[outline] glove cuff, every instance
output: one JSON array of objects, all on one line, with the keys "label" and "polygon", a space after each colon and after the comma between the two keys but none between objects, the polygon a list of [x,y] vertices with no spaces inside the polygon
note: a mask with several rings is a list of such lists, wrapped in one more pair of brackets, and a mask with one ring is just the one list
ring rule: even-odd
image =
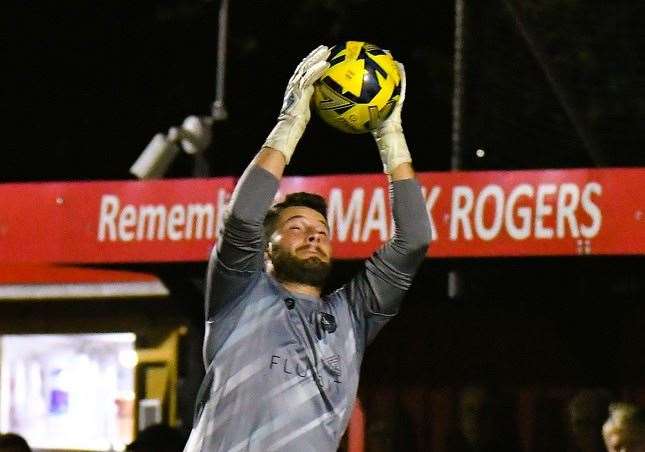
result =
[{"label": "glove cuff", "polygon": [[298,118],[285,115],[281,115],[283,118],[279,120],[264,142],[263,147],[269,147],[282,153],[285,158],[286,165],[289,163],[296,146],[303,134],[306,126],[306,122]]},{"label": "glove cuff", "polygon": [[411,157],[404,134],[400,125],[382,128],[374,132],[374,137],[383,163],[384,173],[389,174],[399,165],[403,163],[412,163]]}]

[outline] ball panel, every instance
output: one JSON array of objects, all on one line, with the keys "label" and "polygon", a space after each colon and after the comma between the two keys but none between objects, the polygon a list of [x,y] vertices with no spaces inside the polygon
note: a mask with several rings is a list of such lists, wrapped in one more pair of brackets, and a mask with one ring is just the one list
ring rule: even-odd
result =
[{"label": "ball panel", "polygon": [[345,127],[345,132],[357,134],[366,133],[370,130],[366,126],[369,122],[369,106],[364,104],[356,104],[339,116]]},{"label": "ball panel", "polygon": [[346,53],[346,59],[350,61],[358,59],[359,55],[363,50],[365,43],[360,41],[347,41],[345,45]]},{"label": "ball panel", "polygon": [[358,102],[367,104],[373,102],[373,99],[378,95],[382,88],[378,78],[370,74],[366,71],[363,77],[363,80],[360,95],[358,98]]},{"label": "ball panel", "polygon": [[[363,75],[364,71],[364,61],[356,60],[350,61],[346,60],[328,69],[323,79],[323,83],[328,79],[334,80],[335,84],[333,87],[340,90],[339,94],[351,93],[356,99],[360,98],[364,81]],[[355,101],[360,102],[360,100]]]},{"label": "ball panel", "polygon": [[370,56],[383,70],[385,75],[389,78],[391,77],[394,84],[397,85],[400,83],[400,76],[397,65],[391,55],[385,53],[383,54]]},{"label": "ball panel", "polygon": [[314,91],[313,101],[315,106],[320,110],[332,110],[341,113],[352,107],[355,103],[338,93],[337,91],[326,84],[319,84]]}]

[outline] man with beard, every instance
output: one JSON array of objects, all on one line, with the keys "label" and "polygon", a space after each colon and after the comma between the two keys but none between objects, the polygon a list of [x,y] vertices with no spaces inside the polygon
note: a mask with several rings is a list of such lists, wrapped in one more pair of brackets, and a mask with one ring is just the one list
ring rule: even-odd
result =
[{"label": "man with beard", "polygon": [[221,238],[209,264],[206,294],[206,328],[204,355],[207,372],[198,395],[194,426],[184,451],[295,451],[336,451],[349,419],[356,396],[361,362],[366,347],[388,320],[398,312],[399,305],[425,255],[430,237],[429,220],[419,185],[415,179],[410,156],[401,127],[401,109],[405,92],[405,75],[401,65],[402,87],[400,99],[389,119],[373,132],[390,184],[396,229],[393,238],[366,261],[363,269],[347,284],[328,295],[321,297],[321,290],[330,267],[332,253],[324,199],[316,194],[296,193],[269,209],[283,173],[310,117],[309,105],[314,83],[328,67],[329,49],[321,45],[300,63],[288,84],[278,123],[239,181],[233,194]]}]

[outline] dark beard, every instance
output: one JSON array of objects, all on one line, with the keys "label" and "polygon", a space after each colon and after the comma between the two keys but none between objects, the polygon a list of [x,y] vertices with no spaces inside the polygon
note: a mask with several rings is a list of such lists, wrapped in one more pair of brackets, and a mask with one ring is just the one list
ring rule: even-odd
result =
[{"label": "dark beard", "polygon": [[276,278],[280,281],[298,283],[308,285],[319,288],[322,288],[331,270],[331,263],[323,261],[317,257],[312,256],[305,259],[301,259],[282,250],[274,248],[274,252],[272,258],[272,263]]}]

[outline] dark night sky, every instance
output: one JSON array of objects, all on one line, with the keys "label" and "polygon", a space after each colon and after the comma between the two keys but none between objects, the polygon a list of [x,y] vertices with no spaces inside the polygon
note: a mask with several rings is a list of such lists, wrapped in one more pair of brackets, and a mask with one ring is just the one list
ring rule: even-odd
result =
[{"label": "dark night sky", "polygon": [[[114,1],[92,2],[74,0],[65,2],[18,2],[9,15],[5,94],[8,122],[1,180],[14,181],[109,179],[131,179],[128,169],[154,134],[180,124],[188,114],[207,115],[214,97],[218,1]],[[309,1],[293,2],[230,2],[230,34],[226,102],[230,119],[215,126],[215,140],[208,152],[212,175],[238,175],[273,127],[287,79],[300,59],[319,43],[332,44],[346,39],[367,40],[389,49],[406,64],[409,82],[403,122],[418,171],[449,170],[450,152],[454,2],[374,1]],[[464,149],[467,170],[594,166],[501,1],[485,0],[469,9]],[[550,10],[525,12],[561,76],[604,151],[610,166],[642,166],[640,114],[645,110],[634,89],[643,85],[637,57],[644,43],[635,17],[638,1],[614,8],[611,18],[599,24],[602,12]],[[378,172],[381,166],[370,137],[340,134],[314,117],[289,169],[290,174]],[[191,160],[183,154],[172,167],[169,176],[189,176]],[[480,146],[488,150],[486,159],[476,159],[473,152]],[[573,26],[580,34],[575,40],[566,37]],[[611,42],[613,55],[597,45]]]},{"label": "dark night sky", "polygon": [[[190,114],[207,114],[214,97],[218,2],[78,2],[44,3],[18,7],[9,31],[10,83],[7,90],[14,134],[10,133],[8,157],[1,175],[8,180],[124,179],[129,177],[128,169],[153,135],[180,123]],[[237,174],[257,150],[274,123],[287,79],[300,59],[319,43],[331,44],[346,38],[369,40],[388,47],[403,60],[410,61],[410,92],[422,92],[424,96],[410,95],[410,111],[428,105],[440,124],[432,124],[432,136],[417,137],[440,145],[443,155],[419,156],[425,170],[448,161],[449,106],[429,99],[437,94],[438,84],[431,75],[414,69],[423,55],[412,57],[404,52],[405,42],[420,39],[437,40],[437,33],[417,25],[415,35],[397,36],[397,24],[371,30],[370,20],[358,21],[356,31],[326,29],[325,24],[334,18],[308,14],[305,6],[270,6],[259,3],[233,1],[231,5],[229,55],[226,102],[230,118],[215,127],[215,143],[209,151],[213,175]],[[379,171],[378,158],[369,136],[351,137],[332,130],[315,117],[294,161],[290,173]],[[442,45],[436,48],[446,63],[450,53],[450,9],[442,12]],[[171,170],[173,175],[188,175],[189,159],[179,159]],[[443,66],[442,83],[446,85],[449,68]],[[420,134],[410,123],[410,134]]]}]

